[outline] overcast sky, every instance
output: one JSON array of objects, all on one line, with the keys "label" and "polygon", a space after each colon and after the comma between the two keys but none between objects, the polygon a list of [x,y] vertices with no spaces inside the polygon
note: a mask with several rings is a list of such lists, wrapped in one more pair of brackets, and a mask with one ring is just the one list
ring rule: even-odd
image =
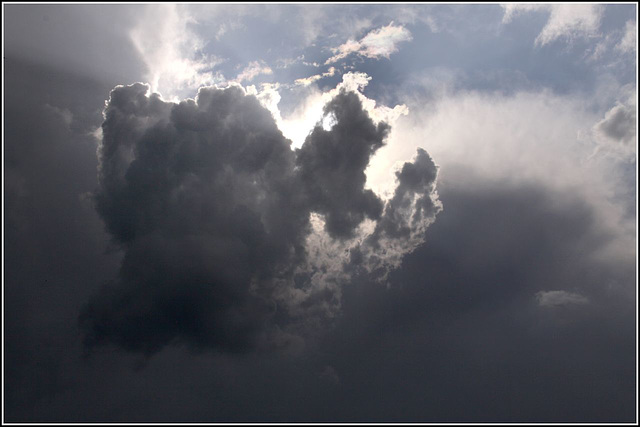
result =
[{"label": "overcast sky", "polygon": [[266,5],[180,4],[107,5],[3,4],[4,420],[41,422],[200,421],[401,421],[627,422],[636,420],[637,35],[636,4]]}]

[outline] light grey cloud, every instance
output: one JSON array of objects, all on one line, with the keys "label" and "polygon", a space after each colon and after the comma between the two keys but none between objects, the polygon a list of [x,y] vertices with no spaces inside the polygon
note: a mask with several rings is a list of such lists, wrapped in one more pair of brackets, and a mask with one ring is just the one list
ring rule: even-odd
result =
[{"label": "light grey cloud", "polygon": [[319,74],[314,75],[304,78],[300,78],[295,80],[295,84],[298,85],[307,86],[325,77],[330,77],[334,75],[336,71],[335,67],[330,67],[326,72]]},{"label": "light grey cloud", "polygon": [[244,81],[250,82],[256,77],[260,75],[268,75],[273,74],[272,69],[266,64],[262,61],[251,61],[238,75],[234,81],[240,83]]},{"label": "light grey cloud", "polygon": [[146,65],[145,79],[150,85],[152,91],[160,93],[168,99],[176,99],[186,94],[190,95],[203,85],[209,85],[223,81],[224,77],[214,68],[225,60],[204,52],[206,41],[192,29],[190,24],[195,23],[195,18],[188,9],[175,4],[164,4],[162,5],[146,5],[142,13],[138,15],[137,21],[129,31],[129,35],[131,42],[136,49]]},{"label": "light grey cloud", "polygon": [[392,22],[388,25],[371,31],[358,41],[351,39],[336,48],[331,49],[335,55],[326,60],[325,64],[335,63],[351,54],[356,54],[370,58],[381,58],[379,57],[389,58],[391,54],[398,50],[397,44],[413,40],[411,34],[406,28],[401,25],[396,25]]},{"label": "light grey cloud", "polygon": [[637,38],[637,22],[633,20],[628,20],[625,25],[625,30],[623,35],[619,42],[616,44],[615,48],[620,51],[624,53],[628,52],[631,53],[636,50]]},{"label": "light grey cloud", "polygon": [[556,290],[552,291],[541,291],[536,294],[536,298],[540,306],[545,307],[558,307],[570,305],[583,305],[589,302],[587,298],[579,294],[569,292],[560,290]]},{"label": "light grey cloud", "polygon": [[534,41],[537,46],[543,46],[558,39],[564,38],[569,40],[580,37],[592,37],[597,36],[604,9],[603,5],[591,4],[513,4],[503,5],[504,10],[503,23],[508,23],[512,21],[515,16],[528,12],[537,11],[544,11],[548,13],[549,17],[547,22]]},{"label": "light grey cloud", "polygon": [[625,144],[632,144],[636,139],[636,109],[631,105],[624,105],[619,103],[607,111],[604,118],[595,125],[595,130],[604,137],[613,141]]}]

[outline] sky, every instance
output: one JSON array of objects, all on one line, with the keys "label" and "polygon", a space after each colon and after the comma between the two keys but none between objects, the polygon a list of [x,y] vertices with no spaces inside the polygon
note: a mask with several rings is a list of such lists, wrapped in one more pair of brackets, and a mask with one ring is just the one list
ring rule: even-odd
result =
[{"label": "sky", "polygon": [[3,4],[3,416],[5,422],[342,422],[637,422],[637,5],[629,4]]}]

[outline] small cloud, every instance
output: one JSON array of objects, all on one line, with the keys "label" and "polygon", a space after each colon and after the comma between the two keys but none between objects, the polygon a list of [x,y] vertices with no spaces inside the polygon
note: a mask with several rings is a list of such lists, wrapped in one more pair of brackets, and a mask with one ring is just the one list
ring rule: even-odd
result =
[{"label": "small cloud", "polygon": [[97,142],[101,142],[103,138],[103,133],[102,126],[97,126],[93,131],[89,132],[90,135],[95,138]]},{"label": "small cloud", "polygon": [[70,110],[69,110],[65,108],[60,108],[49,104],[45,104],[45,107],[59,116],[61,120],[64,124],[66,128],[69,128],[73,120],[73,115]]},{"label": "small cloud", "polygon": [[251,61],[248,66],[244,68],[240,74],[236,77],[235,81],[239,83],[243,81],[250,81],[259,75],[264,74],[268,75],[273,74],[272,69],[262,61]]},{"label": "small cloud", "polygon": [[323,380],[328,381],[336,385],[338,385],[341,383],[340,378],[336,371],[333,367],[328,365],[323,371],[320,375],[320,376]]},{"label": "small cloud", "polygon": [[515,16],[525,13],[537,11],[546,11],[550,14],[545,26],[535,40],[535,46],[543,46],[557,39],[562,38],[572,39],[580,37],[592,37],[598,35],[598,31],[604,11],[603,5],[587,4],[508,4],[502,6],[505,12],[501,23],[506,24],[512,21]]},{"label": "small cloud", "polygon": [[304,54],[301,55],[295,58],[281,58],[276,60],[276,68],[286,69],[287,68],[293,65],[300,63],[305,63],[304,60]]},{"label": "small cloud", "polygon": [[328,59],[324,64],[329,64],[334,63],[353,53],[366,57],[376,59],[382,57],[389,58],[391,54],[398,50],[397,45],[402,42],[412,40],[411,33],[407,29],[400,25],[394,25],[392,21],[389,25],[372,31],[359,41],[349,40],[338,47],[331,50],[335,55]]},{"label": "small cloud", "polygon": [[305,78],[296,79],[295,82],[296,85],[307,86],[318,80],[319,80],[324,77],[329,77],[335,75],[336,70],[335,67],[330,67],[328,71],[324,73],[310,76]]},{"label": "small cloud", "polygon": [[598,134],[610,140],[627,144],[631,144],[635,140],[636,132],[636,117],[635,108],[629,105],[625,105],[618,103],[606,113],[604,119],[599,122],[595,125],[595,129]]},{"label": "small cloud", "polygon": [[597,146],[596,150],[604,149],[608,155],[612,155],[626,159],[633,159],[636,155],[636,146],[637,130],[636,126],[637,118],[636,109],[637,111],[635,96],[636,92],[635,87],[630,87],[623,96],[620,97],[614,106],[605,113],[603,118],[592,127],[592,134]]},{"label": "small cloud", "polygon": [[615,46],[616,50],[624,53],[629,52],[634,52],[636,48],[637,38],[637,23],[632,20],[628,20],[625,27],[625,32],[622,38],[619,43]]},{"label": "small cloud", "polygon": [[219,28],[215,35],[215,39],[218,40],[228,33],[228,32],[244,28],[244,26],[241,22],[237,21],[232,21],[230,22],[222,23]]},{"label": "small cloud", "polygon": [[557,307],[571,305],[583,305],[589,302],[587,298],[581,295],[564,291],[541,291],[535,294],[540,306],[545,307]]}]

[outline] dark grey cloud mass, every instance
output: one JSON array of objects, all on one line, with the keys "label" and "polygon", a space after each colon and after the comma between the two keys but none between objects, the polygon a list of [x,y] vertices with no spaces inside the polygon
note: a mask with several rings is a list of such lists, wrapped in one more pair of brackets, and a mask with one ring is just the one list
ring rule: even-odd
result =
[{"label": "dark grey cloud mass", "polygon": [[[437,185],[445,210],[426,232],[426,243],[404,258],[402,268],[389,273],[390,287],[372,282],[368,277],[359,277],[344,291],[343,316],[334,333],[328,334],[321,348],[322,359],[340,377],[341,385],[325,403],[327,407],[338,407],[337,411],[320,419],[407,421],[544,421],[633,420],[635,415],[635,328],[634,323],[635,301],[632,295],[621,293],[617,287],[634,281],[635,266],[600,259],[596,254],[616,237],[596,225],[594,210],[579,198],[551,191],[536,185],[505,185],[498,188],[473,173],[452,170]],[[549,290],[582,295],[589,303],[549,307],[540,305],[536,293]],[[339,405],[339,401],[349,401],[349,407]]]},{"label": "dark grey cloud mass", "polygon": [[[426,151],[418,148],[418,154],[414,163],[405,163],[400,171],[396,173],[398,180],[398,184],[393,197],[385,207],[384,216],[378,225],[372,238],[373,242],[377,243],[381,235],[385,235],[395,238],[408,238],[411,233],[412,227],[424,217],[432,215],[438,211],[431,196],[435,188],[435,182],[437,175],[437,167]],[[416,201],[416,208],[407,219],[405,210],[416,196],[420,197]]]},{"label": "dark grey cloud mass", "polygon": [[100,152],[100,189],[96,195],[96,206],[114,239],[124,247],[125,255],[118,283],[95,298],[82,314],[81,320],[87,331],[86,344],[91,345],[110,340],[128,349],[153,353],[177,337],[199,347],[216,347],[239,351],[256,341],[260,326],[267,318],[274,305],[249,291],[252,280],[260,283],[285,274],[304,256],[302,242],[308,219],[293,179],[293,154],[270,115],[254,97],[245,97],[240,88],[224,90],[202,89],[196,102],[191,100],[175,105],[164,102],[156,95],[146,96],[147,86],[137,84],[112,91],[103,126],[104,137]]},{"label": "dark grey cloud mass", "polygon": [[103,224],[86,196],[96,188],[96,141],[89,133],[102,122],[101,112],[105,95],[113,85],[8,56],[5,61],[5,78],[12,83],[7,84],[3,95],[6,103],[4,137],[4,243],[9,250],[5,253],[4,286],[5,370],[5,401],[8,419],[27,405],[49,397],[69,386],[73,370],[69,365],[80,352],[76,323],[78,314],[100,281],[112,276],[118,264],[118,254],[104,252],[109,237],[102,231]]},{"label": "dark grey cloud mass", "polygon": [[330,130],[326,130],[320,125],[316,126],[307,138],[304,145],[297,152],[296,163],[299,168],[300,177],[313,210],[326,216],[326,230],[333,237],[352,237],[355,229],[366,217],[373,220],[379,219],[383,208],[382,200],[372,191],[364,189],[366,181],[365,170],[372,155],[383,145],[390,128],[384,121],[376,126],[362,108],[356,93],[343,91],[326,106],[323,114],[336,122]]},{"label": "dark grey cloud mass", "polygon": [[[314,127],[301,149],[293,150],[268,111],[239,88],[201,88],[198,98],[170,104],[140,84],[115,86],[144,79],[151,64],[170,65],[185,52],[173,51],[171,38],[147,15],[173,22],[178,15],[155,5],[4,5],[3,246],[3,422],[496,422],[637,422],[637,284],[635,159],[613,169],[601,186],[564,188],[550,179],[489,178],[480,150],[464,152],[471,160],[461,166],[436,155],[435,142],[415,137],[422,147],[410,161],[399,163],[389,195],[375,194],[366,187],[367,165],[388,150],[395,136],[387,124],[373,122],[354,93],[341,92],[325,105],[325,121]],[[289,7],[229,5],[228,10],[193,7],[199,22],[174,28],[206,31],[205,51],[228,58],[221,69],[232,78],[250,61],[264,59],[275,72],[265,77],[281,83],[324,71],[302,63],[278,70],[276,60],[302,56],[305,62],[325,61],[333,47],[395,21],[409,29],[413,38],[388,60],[358,60],[356,65],[374,78],[363,94],[387,106],[413,93],[416,107],[430,102],[431,87],[412,76],[431,75],[436,83],[448,80],[462,90],[514,92],[546,89],[572,97],[595,92],[606,97],[586,129],[625,148],[634,146],[636,105],[601,85],[636,83],[635,50],[621,57],[615,48],[628,21],[635,25],[635,5],[606,5],[598,37],[536,48],[533,42],[547,22],[545,12],[526,15],[502,26],[503,8],[457,5]],[[149,49],[138,50],[129,36],[142,23]],[[594,67],[587,56],[602,41],[610,44]],[[493,144],[490,125],[478,135],[477,144]],[[516,122],[504,125],[523,141],[523,158],[529,155]],[[339,83],[340,73],[323,81],[325,92]],[[302,93],[282,91],[283,102]]]},{"label": "dark grey cloud mass", "polygon": [[[115,243],[125,251],[118,279],[108,285],[81,311],[80,322],[87,348],[110,342],[128,350],[152,354],[170,343],[186,343],[193,348],[243,352],[256,347],[287,345],[286,329],[291,305],[300,304],[306,312],[314,312],[314,306],[330,300],[339,305],[338,289],[324,286],[320,271],[314,287],[309,283],[316,271],[300,274],[306,260],[312,267],[317,263],[308,257],[305,241],[311,230],[309,216],[312,211],[324,216],[326,230],[333,239],[352,238],[365,217],[382,222],[378,233],[406,239],[412,224],[403,224],[395,211],[411,206],[407,195],[422,192],[413,223],[417,224],[425,208],[435,213],[431,197],[436,177],[435,166],[424,150],[420,152],[415,164],[407,163],[398,175],[400,185],[381,218],[384,202],[364,186],[367,179],[364,172],[374,151],[382,146],[390,128],[386,123],[374,124],[355,93],[341,92],[329,102],[324,111],[336,120],[330,131],[317,124],[302,148],[293,152],[268,111],[235,85],[226,89],[201,88],[196,99],[176,104],[165,102],[156,94],[147,95],[148,86],[139,84],[114,88],[104,113],[103,138],[99,151],[99,189],[95,195],[95,205]],[[293,286],[305,287],[308,293],[296,299],[288,294]]]}]

